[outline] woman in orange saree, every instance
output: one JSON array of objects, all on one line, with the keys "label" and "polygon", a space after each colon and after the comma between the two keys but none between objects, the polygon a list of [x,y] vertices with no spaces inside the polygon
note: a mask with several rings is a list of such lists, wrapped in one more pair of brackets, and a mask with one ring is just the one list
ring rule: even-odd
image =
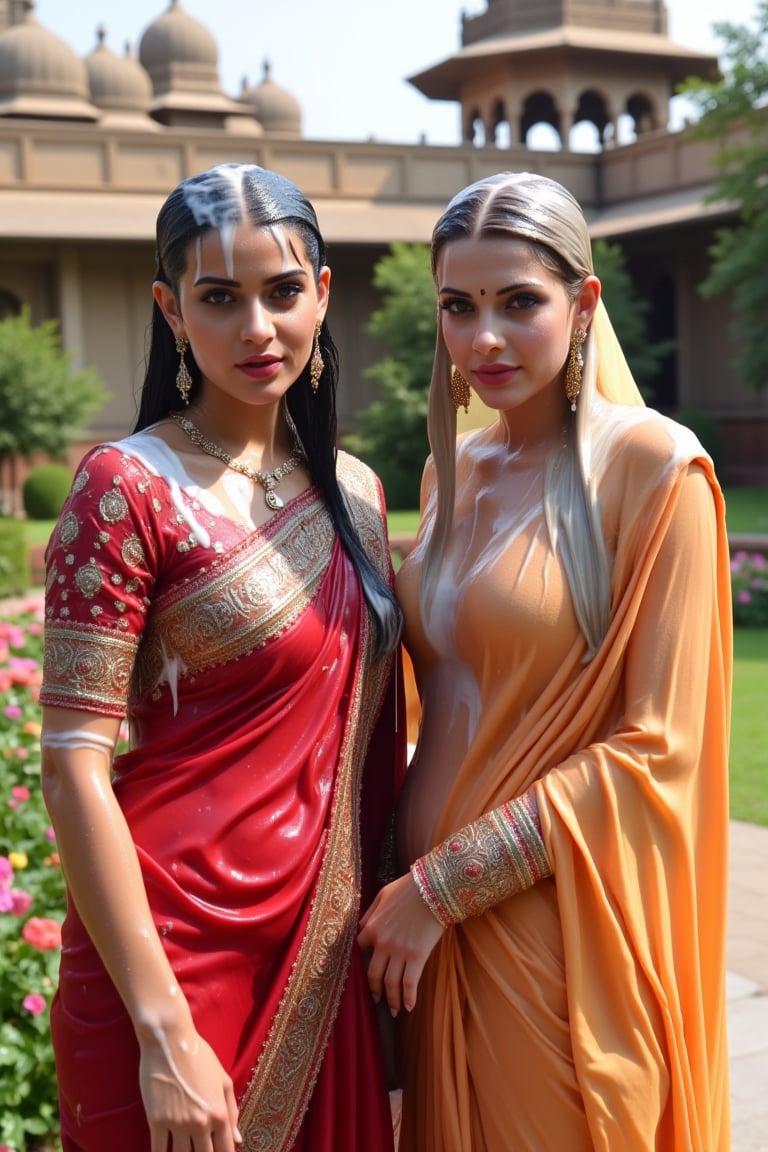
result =
[{"label": "woman in orange saree", "polygon": [[[506,173],[480,181],[456,196],[435,228],[432,252],[441,310],[430,399],[430,460],[425,471],[419,538],[396,577],[422,704],[421,730],[399,807],[398,838],[406,873],[379,894],[362,921],[361,944],[372,950],[369,983],[395,1010],[406,1007],[401,1152],[650,1152],[726,1152],[730,1145],[725,1000],[725,917],[728,816],[727,782],[731,656],[730,578],[722,496],[709,458],[689,431],[643,406],[611,327],[592,268],[586,223],[570,193],[544,176]],[[456,437],[456,410],[476,392],[489,410],[480,427]]]},{"label": "woman in orange saree", "polygon": [[[212,349],[206,282],[203,321],[197,322],[194,294],[183,306],[191,354],[191,404],[175,416],[179,398],[147,419],[148,391],[135,434],[87,453],[48,549],[43,707],[44,786],[69,888],[59,986],[52,1013],[63,1145],[67,1152],[227,1151],[236,1147],[314,1152],[392,1151],[392,1128],[377,1022],[355,938],[360,904],[370,901],[402,766],[405,733],[397,728],[396,618],[382,489],[367,466],[316,440],[333,423],[334,349],[316,308],[324,303],[322,246],[313,253],[314,215],[293,184],[256,167],[225,167],[181,185],[169,215],[176,245],[202,239],[178,277],[161,260],[156,297],[174,320],[166,290],[184,300],[187,275],[215,283],[215,320],[247,370],[213,378],[202,365]],[[244,450],[270,427],[278,451],[285,427],[292,430],[296,463],[254,481],[255,468],[209,450],[214,429],[236,444],[240,425]],[[127,712],[131,748],[111,759],[115,728]],[[173,340],[166,311],[156,317],[155,339]],[[298,383],[289,369],[297,331],[300,335]]]}]

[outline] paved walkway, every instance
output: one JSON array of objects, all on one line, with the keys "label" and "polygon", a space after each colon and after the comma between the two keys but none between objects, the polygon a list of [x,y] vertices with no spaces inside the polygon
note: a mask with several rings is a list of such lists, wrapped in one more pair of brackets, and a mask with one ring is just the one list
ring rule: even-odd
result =
[{"label": "paved walkway", "polygon": [[768,1152],[768,828],[732,821],[731,829],[730,896],[728,934],[728,1022],[731,1077],[733,1152]]},{"label": "paved walkway", "polygon": [[[727,949],[728,963],[728,1019],[732,1106],[732,1152],[768,1152],[768,828],[735,821],[731,823],[730,894]],[[34,591],[29,596],[0,603],[0,615],[7,615],[40,601],[40,592]]]}]

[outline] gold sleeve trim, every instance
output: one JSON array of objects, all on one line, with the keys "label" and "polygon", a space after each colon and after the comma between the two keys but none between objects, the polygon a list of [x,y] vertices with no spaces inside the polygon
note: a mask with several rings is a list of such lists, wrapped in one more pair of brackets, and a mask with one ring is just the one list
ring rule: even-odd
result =
[{"label": "gold sleeve trim", "polygon": [[43,680],[39,701],[43,704],[97,711],[123,717],[126,712],[129,686],[136,656],[137,642],[134,638],[92,625],[47,622],[45,629]]},{"label": "gold sleeve trim", "polygon": [[535,799],[528,793],[484,815],[455,833],[425,856],[415,861],[411,868],[411,874],[422,898],[441,924],[448,926],[459,923],[471,916],[480,915],[506,898],[524,891],[553,872],[542,837]]}]

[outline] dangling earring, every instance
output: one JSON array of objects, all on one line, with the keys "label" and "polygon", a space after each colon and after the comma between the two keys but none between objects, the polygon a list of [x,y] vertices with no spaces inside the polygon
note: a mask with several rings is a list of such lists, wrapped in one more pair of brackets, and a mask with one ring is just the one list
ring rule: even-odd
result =
[{"label": "dangling earring", "polygon": [[310,364],[310,382],[313,393],[317,393],[319,386],[321,376],[324,369],[324,363],[320,347],[319,339],[321,328],[321,322],[318,321],[315,328],[313,349]]},{"label": "dangling earring", "polygon": [[458,411],[461,406],[467,414],[471,397],[471,391],[468,382],[454,365],[451,372],[450,385],[451,400],[456,411]]},{"label": "dangling earring", "polygon": [[577,328],[572,335],[570,346],[565,379],[565,393],[573,412],[577,411],[577,401],[580,395],[584,362],[581,347],[586,339],[586,332],[581,328]]},{"label": "dangling earring", "polygon": [[176,377],[176,386],[181,397],[185,405],[189,405],[189,397],[193,382],[184,357],[188,342],[185,337],[179,334],[175,339],[176,350],[179,355],[180,359]]}]

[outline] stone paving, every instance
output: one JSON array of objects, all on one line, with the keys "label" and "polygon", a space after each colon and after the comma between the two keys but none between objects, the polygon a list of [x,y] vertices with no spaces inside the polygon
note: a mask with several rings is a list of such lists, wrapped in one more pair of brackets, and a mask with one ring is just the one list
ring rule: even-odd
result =
[{"label": "stone paving", "polygon": [[768,828],[740,822],[731,822],[730,894],[728,936],[728,1020],[732,1113],[732,1152],[768,1152]]}]

